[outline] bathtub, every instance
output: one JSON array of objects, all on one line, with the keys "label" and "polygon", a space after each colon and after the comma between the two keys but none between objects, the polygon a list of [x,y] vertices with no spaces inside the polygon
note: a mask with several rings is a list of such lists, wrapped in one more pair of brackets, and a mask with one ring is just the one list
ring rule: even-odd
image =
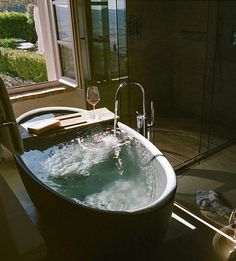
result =
[{"label": "bathtub", "polygon": [[[144,137],[132,129],[122,123],[118,123],[119,129],[123,130],[136,139],[153,155],[153,159],[158,167],[158,174],[165,180],[161,195],[152,202],[140,208],[114,211],[116,210],[99,209],[87,206],[74,201],[62,194],[49,187],[37,177],[24,160],[24,156],[15,156],[16,164],[23,182],[28,193],[37,208],[45,220],[60,220],[64,225],[67,224],[68,229],[77,233],[76,242],[78,246],[78,253],[82,260],[105,260],[109,259],[116,260],[132,260],[153,259],[158,252],[158,249],[165,236],[170,220],[177,183],[175,174],[172,167],[167,160],[157,148]],[[45,118],[52,117],[52,113],[59,113],[64,112],[68,113],[81,111],[80,109],[65,107],[48,107],[46,108],[33,110],[22,115],[16,120],[20,124],[40,118]],[[75,135],[70,133],[63,133],[59,136],[54,134],[47,141],[47,146],[52,146],[71,135]],[[42,145],[44,137],[40,137],[25,139],[24,142],[26,148]]]}]

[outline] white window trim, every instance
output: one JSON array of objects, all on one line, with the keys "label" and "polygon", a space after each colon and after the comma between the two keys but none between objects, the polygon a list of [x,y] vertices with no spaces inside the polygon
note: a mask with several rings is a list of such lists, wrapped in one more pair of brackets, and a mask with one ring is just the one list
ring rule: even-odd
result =
[{"label": "white window trim", "polygon": [[[58,81],[62,81],[66,84],[68,83],[69,86],[78,87],[79,85],[78,81],[79,77],[77,73],[77,68],[76,68],[78,64],[76,61],[75,54],[75,47],[73,43],[75,43],[73,29],[72,20],[72,16],[70,4],[71,1],[68,0],[67,3],[63,2],[62,3],[58,2],[56,3],[59,4],[68,4],[69,17],[70,19],[72,35],[71,43],[64,43],[64,42],[57,39],[56,25],[56,21],[55,14],[53,8],[53,4],[51,0],[50,1],[46,1],[48,8],[49,12],[48,16],[50,20],[52,36],[52,42],[54,50],[55,59],[55,63]],[[59,54],[59,47],[60,43],[63,46],[68,46],[70,45],[73,55],[73,59],[75,76],[75,80],[64,76],[62,74],[61,60]]]},{"label": "white window trim", "polygon": [[39,13],[41,25],[43,29],[42,34],[44,45],[45,51],[44,49],[48,75],[48,80],[50,81],[54,81],[58,79],[58,75],[57,66],[56,67],[57,62],[55,58],[56,56],[56,52],[53,43],[54,42],[52,30],[53,30],[50,15],[49,4],[48,6],[49,2],[48,0],[38,0],[37,3],[39,9]]}]

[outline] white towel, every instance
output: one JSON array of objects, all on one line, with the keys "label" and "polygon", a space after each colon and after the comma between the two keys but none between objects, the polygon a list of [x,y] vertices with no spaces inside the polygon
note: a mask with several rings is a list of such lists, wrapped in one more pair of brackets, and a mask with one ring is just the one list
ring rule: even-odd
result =
[{"label": "white towel", "polygon": [[2,79],[0,77],[0,122],[9,121],[15,122],[14,123],[14,125],[9,125],[4,127],[0,127],[0,144],[1,144],[5,147],[12,152],[16,154],[22,154],[24,151],[23,143],[20,134],[18,126],[15,117],[11,102],[10,101],[5,85]]}]

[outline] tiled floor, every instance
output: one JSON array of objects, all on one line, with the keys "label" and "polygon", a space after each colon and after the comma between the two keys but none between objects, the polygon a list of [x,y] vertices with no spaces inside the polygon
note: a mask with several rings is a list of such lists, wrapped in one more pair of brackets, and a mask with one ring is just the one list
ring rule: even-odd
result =
[{"label": "tiled floor", "polygon": [[208,126],[208,128],[201,123],[201,119],[176,113],[176,115],[172,114],[172,115],[160,115],[156,124],[157,127],[151,128],[152,132],[151,136],[151,140],[162,152],[164,154],[175,169],[178,169],[195,159],[199,157],[199,153],[203,154],[210,150],[211,151],[216,149],[224,144],[228,144],[231,140],[236,138],[235,133],[235,127],[228,128],[225,126],[213,126],[211,132]]},{"label": "tiled floor", "polygon": [[[173,218],[172,217],[166,238],[161,247],[149,260],[171,261],[174,260],[189,260],[204,261],[227,260],[230,254],[230,252],[234,247],[230,241],[219,235],[214,229],[210,228],[195,218],[186,213],[175,206],[173,212],[195,227],[195,230]],[[195,194],[197,189],[212,189],[216,190],[226,198],[231,207],[235,207],[236,201],[236,191],[235,187],[236,169],[236,145],[227,148],[211,156],[200,163],[193,166],[187,170],[178,177],[178,187],[176,195],[176,201],[180,203],[199,217],[212,224],[210,221],[201,216],[195,201]],[[48,246],[48,255],[44,261],[53,260],[79,260],[77,251],[76,242],[72,243],[70,236],[62,233],[63,229],[58,230],[57,227],[50,226],[41,219],[37,211],[25,190],[21,180],[16,169],[14,161],[11,155],[4,151],[4,159],[0,164],[0,172],[15,193],[33,222],[38,228],[45,239]],[[122,260],[131,260],[126,257]],[[145,260],[141,257],[140,260]]]}]

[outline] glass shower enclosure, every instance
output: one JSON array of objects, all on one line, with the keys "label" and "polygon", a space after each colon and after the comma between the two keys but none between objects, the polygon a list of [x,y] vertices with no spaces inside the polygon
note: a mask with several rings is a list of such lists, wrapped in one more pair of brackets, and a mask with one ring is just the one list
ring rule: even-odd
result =
[{"label": "glass shower enclosure", "polygon": [[[152,129],[152,141],[166,156],[176,170],[181,168],[218,149],[232,142],[235,138],[235,103],[233,99],[235,92],[235,77],[234,68],[236,60],[232,54],[236,49],[234,29],[233,9],[234,1],[173,1],[97,0],[86,1],[86,17],[89,51],[89,63],[90,73],[86,80],[86,86],[93,84],[98,85],[101,96],[100,107],[104,106],[114,111],[114,98],[115,92],[120,83],[127,80],[137,81],[144,85],[147,100],[148,118],[150,114],[149,103],[153,100],[155,109],[155,125]],[[141,111],[141,93],[130,85],[122,91],[120,102],[121,108],[119,113],[123,120],[136,129],[136,114]]]}]

